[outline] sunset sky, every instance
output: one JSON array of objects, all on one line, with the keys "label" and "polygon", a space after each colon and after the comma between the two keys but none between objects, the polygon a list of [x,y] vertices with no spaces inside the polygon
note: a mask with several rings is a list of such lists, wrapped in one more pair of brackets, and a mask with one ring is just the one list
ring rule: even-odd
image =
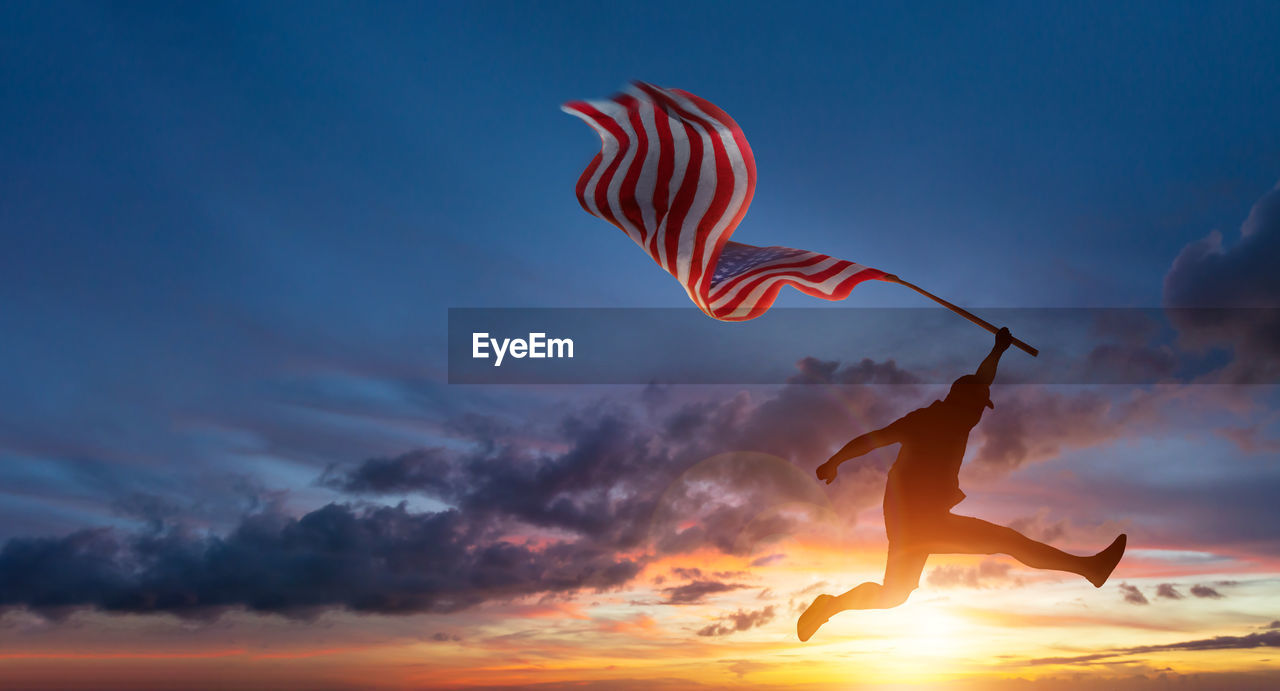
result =
[{"label": "sunset sky", "polygon": [[[1133,688],[1246,689],[1280,686],[1280,77],[1280,5],[1273,3],[850,3],[146,3],[0,3],[0,689],[192,689],[641,688],[912,689]],[[683,290],[619,232],[579,208],[573,186],[600,140],[558,105],[612,94],[633,78],[690,91],[719,104],[744,128],[759,167],[755,199],[734,239],[814,249],[902,275],[978,312],[1024,307],[1028,321],[1007,325],[1047,351],[1038,361],[1011,350],[960,473],[968,499],[956,508],[1083,555],[1127,532],[1130,551],[1105,587],[996,556],[932,556],[911,600],[894,610],[842,613],[802,645],[795,619],[813,597],[881,578],[886,541],[879,502],[894,446],[843,466],[834,485],[819,484],[813,470],[846,441],[945,395],[948,379],[976,367],[991,337],[957,318],[954,332],[887,327],[867,338],[862,308],[925,306],[915,293],[873,280],[836,305],[790,291],[716,356],[750,370],[785,372],[777,384],[450,385],[448,308],[692,308]],[[1036,330],[1032,316],[1048,308],[1074,308],[1079,327]],[[819,337],[787,326],[802,306],[831,327]],[[1065,342],[1088,369],[1044,375]]]}]

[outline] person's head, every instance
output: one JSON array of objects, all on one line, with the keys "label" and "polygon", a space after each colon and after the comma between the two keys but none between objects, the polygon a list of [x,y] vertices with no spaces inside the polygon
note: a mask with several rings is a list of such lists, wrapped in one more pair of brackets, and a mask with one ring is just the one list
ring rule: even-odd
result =
[{"label": "person's head", "polygon": [[986,408],[994,409],[994,405],[990,399],[990,391],[989,386],[974,374],[968,374],[958,378],[952,385],[945,401],[973,417],[975,422],[979,419]]}]

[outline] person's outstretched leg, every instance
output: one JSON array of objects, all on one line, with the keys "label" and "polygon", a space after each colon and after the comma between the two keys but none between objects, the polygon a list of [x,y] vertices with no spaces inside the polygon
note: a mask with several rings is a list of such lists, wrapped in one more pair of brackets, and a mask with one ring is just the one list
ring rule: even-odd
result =
[{"label": "person's outstretched leg", "polygon": [[1008,554],[1031,568],[1069,572],[1083,576],[1099,588],[1108,578],[1123,554],[1127,537],[1121,534],[1109,547],[1095,555],[1087,556],[1073,555],[1025,536],[1013,529],[972,517],[950,515],[939,525],[938,534],[930,540],[932,553],[945,553]]},{"label": "person's outstretched leg", "polygon": [[915,589],[928,556],[928,552],[890,548],[883,584],[872,582],[866,582],[838,596],[820,594],[800,617],[797,624],[798,637],[802,642],[807,640],[832,616],[845,610],[878,609],[895,607],[905,602],[911,591]]}]

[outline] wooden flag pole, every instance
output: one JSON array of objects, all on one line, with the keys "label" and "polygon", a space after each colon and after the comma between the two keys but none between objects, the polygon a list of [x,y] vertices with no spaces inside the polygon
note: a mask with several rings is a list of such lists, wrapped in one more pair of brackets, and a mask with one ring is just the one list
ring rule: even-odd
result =
[{"label": "wooden flag pole", "polygon": [[[905,286],[951,310],[961,316],[992,333],[998,332],[998,328],[964,309],[936,296],[909,282],[903,280],[895,275],[887,274],[880,279]],[[1038,350],[1015,337],[1011,340],[1011,343],[1034,357],[1038,356]]]}]

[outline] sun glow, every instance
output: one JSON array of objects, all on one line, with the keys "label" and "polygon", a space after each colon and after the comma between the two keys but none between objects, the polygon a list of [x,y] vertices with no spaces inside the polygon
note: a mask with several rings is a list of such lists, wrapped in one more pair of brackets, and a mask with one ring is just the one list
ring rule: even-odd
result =
[{"label": "sun glow", "polygon": [[950,612],[943,603],[936,602],[925,602],[906,607],[902,613],[904,622],[917,633],[904,642],[913,648],[913,652],[932,657],[953,657],[971,647],[971,641],[964,637],[965,631],[969,629],[960,617]]}]

